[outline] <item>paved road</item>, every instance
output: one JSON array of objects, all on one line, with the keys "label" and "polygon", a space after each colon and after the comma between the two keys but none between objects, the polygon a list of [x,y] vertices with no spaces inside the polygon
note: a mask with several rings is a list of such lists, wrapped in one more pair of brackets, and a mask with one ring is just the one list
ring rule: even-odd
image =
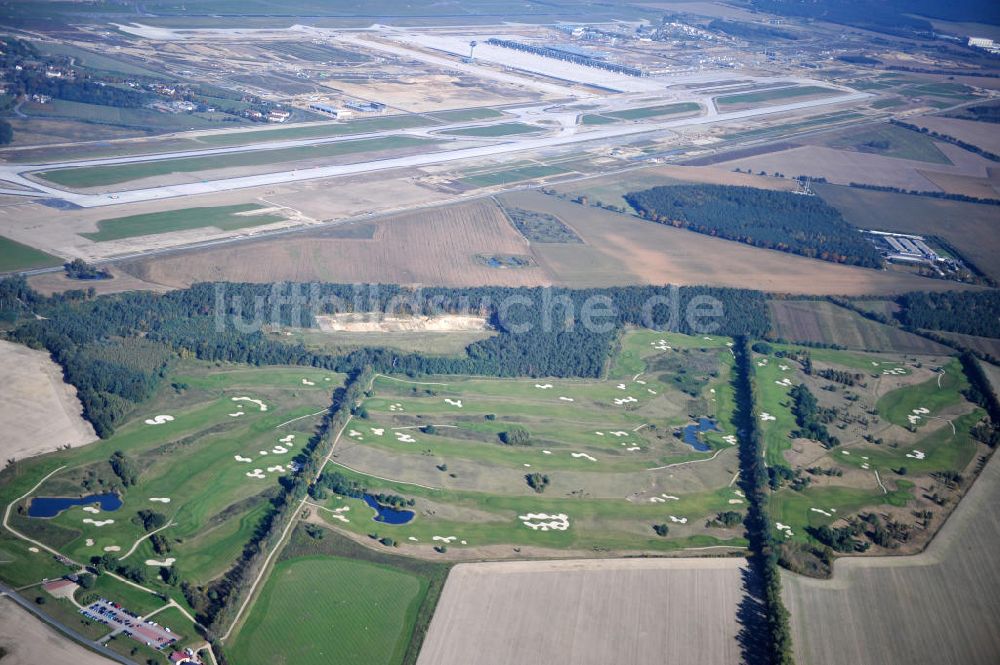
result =
[{"label": "paved road", "polygon": [[12,588],[0,583],[0,596],[6,596],[31,613],[45,623],[74,641],[116,662],[126,665],[136,665],[135,661],[129,660],[98,643],[89,640],[64,624],[40,611],[35,604],[26,600],[16,593]]}]

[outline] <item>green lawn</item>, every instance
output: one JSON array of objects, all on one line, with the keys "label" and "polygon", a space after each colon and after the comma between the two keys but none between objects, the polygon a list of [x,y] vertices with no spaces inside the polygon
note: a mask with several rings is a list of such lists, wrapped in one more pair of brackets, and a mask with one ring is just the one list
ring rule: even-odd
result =
[{"label": "green lawn", "polygon": [[962,391],[969,386],[958,360],[952,360],[944,369],[944,375],[930,379],[922,383],[894,390],[881,397],[877,404],[878,411],[883,418],[894,424],[904,427],[911,427],[909,416],[914,415],[914,409],[927,408],[931,413],[922,415],[914,424],[918,428],[926,423],[928,417],[938,416],[940,411],[963,401]]},{"label": "green lawn", "polygon": [[353,140],[310,146],[230,153],[216,155],[158,160],[149,162],[70,168],[39,172],[38,176],[61,186],[80,188],[114,185],[139,179],[176,173],[189,173],[236,167],[268,165],[360,153],[402,149],[420,146],[430,147],[436,145],[436,141],[406,136],[388,136],[379,138]]},{"label": "green lawn", "polygon": [[517,182],[567,173],[565,169],[556,166],[544,165],[532,165],[518,168],[479,174],[461,178],[458,182],[475,187],[484,187],[509,184]]},{"label": "green lawn", "polygon": [[536,126],[517,122],[512,122],[474,127],[470,127],[448,130],[441,132],[441,134],[457,136],[480,137],[499,137],[539,132],[542,129]]},{"label": "green lawn", "polygon": [[276,214],[242,215],[237,214],[263,209],[263,206],[256,204],[239,204],[227,206],[189,208],[106,219],[98,222],[98,231],[79,235],[95,242],[100,242],[125,238],[207,227],[213,227],[226,231],[264,225],[280,221],[284,218]]},{"label": "green lawn", "polygon": [[411,635],[419,606],[428,584],[418,577],[387,566],[336,557],[306,557],[281,562],[276,565],[246,621],[229,649],[231,661],[247,665],[285,663],[303,665],[336,663],[340,665],[394,665],[401,662]]},{"label": "green lawn", "polygon": [[0,272],[5,272],[57,266],[63,263],[62,259],[4,237],[0,236]]},{"label": "green lawn", "polygon": [[611,118],[604,115],[594,114],[586,114],[581,116],[580,123],[583,125],[599,125],[610,124],[616,122],[615,118]]},{"label": "green lawn", "polygon": [[718,107],[763,103],[807,96],[840,94],[837,90],[818,86],[792,86],[788,87],[717,97],[716,103]]},{"label": "green lawn", "polygon": [[365,118],[337,124],[311,124],[299,125],[277,129],[210,134],[198,137],[199,141],[215,146],[224,146],[243,145],[270,141],[318,138],[411,128],[433,125],[433,121],[423,116],[415,115],[394,115],[371,118]]},{"label": "green lawn", "polygon": [[490,108],[470,108],[436,112],[433,112],[432,116],[444,122],[452,123],[459,122],[468,122],[502,117],[503,113],[498,110]]},{"label": "green lawn", "polygon": [[620,111],[602,113],[605,117],[623,120],[635,120],[661,116],[695,112],[699,111],[701,107],[698,103],[692,102],[682,102],[650,107],[637,108]]}]

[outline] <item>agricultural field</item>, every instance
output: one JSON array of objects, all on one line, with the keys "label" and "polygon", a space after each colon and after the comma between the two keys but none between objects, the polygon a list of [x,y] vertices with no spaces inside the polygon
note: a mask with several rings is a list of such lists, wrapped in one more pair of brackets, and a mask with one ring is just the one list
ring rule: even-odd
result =
[{"label": "agricultural field", "polygon": [[1,598],[0,603],[0,646],[3,650],[4,658],[15,664],[44,663],[51,665],[108,665],[111,661],[65,638],[8,598]]},{"label": "agricultural field", "polygon": [[830,148],[847,149],[902,159],[921,161],[936,164],[951,164],[951,162],[940,150],[933,139],[923,134],[889,124],[884,124],[876,126],[856,129],[849,132],[835,134],[827,143]]},{"label": "agricultural field", "polygon": [[[733,405],[729,377],[733,359],[726,338],[695,338],[652,331],[627,332],[606,380],[444,378],[426,382],[386,376],[377,376],[367,398],[338,441],[326,474],[339,473],[339,483],[356,482],[368,495],[393,494],[405,498],[412,518],[400,524],[373,519],[369,500],[334,482],[318,503],[317,516],[331,526],[359,537],[390,538],[394,546],[419,556],[464,559],[485,555],[511,557],[520,551],[615,552],[663,552],[710,546],[739,547],[744,544],[739,528],[705,524],[722,512],[740,510],[744,499],[731,484],[738,465],[730,422]],[[666,527],[660,536],[653,528],[657,524]]]},{"label": "agricultural field", "polygon": [[361,139],[307,146],[258,151],[228,153],[209,156],[166,159],[154,161],[116,165],[77,167],[38,172],[37,177],[65,187],[86,188],[114,185],[141,179],[174,174],[192,173],[238,167],[269,165],[354,154],[422,147],[427,148],[436,145],[436,141],[406,136],[389,136],[380,138]]},{"label": "agricultural field", "polygon": [[[876,354],[767,344],[755,354],[759,414],[774,494],[769,501],[779,542],[797,544],[827,544],[844,554],[871,548],[880,553],[920,552],[957,502],[964,485],[975,473],[976,460],[989,449],[974,439],[971,430],[985,413],[962,395],[968,384],[958,360],[938,355],[914,355],[896,352]],[[835,546],[829,539],[832,531],[866,514],[879,515],[892,538],[861,529]],[[809,395],[800,396],[804,386]]]},{"label": "agricultural field", "polygon": [[127,216],[102,220],[97,223],[98,231],[93,233],[80,233],[87,239],[98,242],[207,227],[212,227],[225,231],[260,226],[281,221],[285,217],[264,212],[264,207],[257,204],[239,204],[230,206],[187,208],[161,212]]},{"label": "agricultural field", "polygon": [[870,320],[853,311],[828,301],[794,300],[771,300],[770,307],[774,327],[773,336],[787,341],[842,346],[850,349],[922,354],[947,354],[952,351],[945,346],[895,327]]},{"label": "agricultural field", "polygon": [[[238,556],[268,506],[281,478],[291,472],[290,460],[309,439],[321,414],[329,407],[332,391],[344,381],[342,375],[310,368],[217,366],[181,360],[152,400],[138,409],[135,417],[102,443],[31,458],[6,468],[0,498],[5,506],[11,503],[10,527],[80,562],[107,555],[144,573],[147,584],[186,606],[180,590],[159,580],[164,570],[173,570],[180,579],[201,585],[225,571]],[[45,553],[35,553],[5,532],[0,548],[15,556],[0,566],[0,578],[16,582],[23,578],[22,565],[36,566],[37,575],[44,574]],[[62,508],[52,517],[31,516],[37,497],[86,497],[76,505]]]},{"label": "agricultural field", "polygon": [[[742,661],[743,651],[739,637],[747,619],[740,609],[746,601],[743,580],[748,571],[742,558],[618,559],[598,561],[553,561],[458,564],[450,575],[417,665],[506,665],[510,663],[541,662],[557,665],[603,665],[610,662],[649,665],[698,662],[707,665],[726,665]],[[533,637],[540,626],[544,627],[544,640]]]},{"label": "agricultural field", "polygon": [[54,256],[7,238],[0,236],[0,273],[55,266],[60,265],[64,261],[58,257]]}]

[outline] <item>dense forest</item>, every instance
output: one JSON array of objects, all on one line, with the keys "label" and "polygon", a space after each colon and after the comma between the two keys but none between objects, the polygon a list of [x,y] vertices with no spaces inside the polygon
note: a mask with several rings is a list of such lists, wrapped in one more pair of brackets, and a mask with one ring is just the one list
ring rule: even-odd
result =
[{"label": "dense forest", "polygon": [[903,324],[914,329],[926,329],[953,332],[987,337],[1000,338],[1000,291],[958,291],[931,293],[923,292],[914,292],[901,295],[898,302],[902,309],[898,316]]},{"label": "dense forest", "polygon": [[669,185],[626,194],[625,199],[644,218],[710,235],[823,260],[879,268],[883,265],[882,257],[873,245],[842,217],[839,211],[819,198],[795,193],[725,185]]},{"label": "dense forest", "polygon": [[1000,8],[994,3],[983,2],[979,0],[955,0],[944,3],[936,0],[750,0],[750,6],[755,10],[782,15],[827,21],[903,37],[922,36],[930,37],[934,27],[923,16],[955,21],[964,21],[1000,24]]},{"label": "dense forest", "polygon": [[[22,277],[0,281],[0,318],[13,326],[8,338],[49,352],[62,367],[67,381],[76,387],[86,416],[100,436],[109,437],[137,403],[147,399],[168,371],[171,359],[184,352],[205,360],[236,362],[255,365],[284,364],[308,365],[347,373],[369,365],[377,371],[409,374],[471,374],[495,376],[599,377],[621,328],[628,325],[670,329],[686,333],[708,332],[723,335],[762,335],[770,328],[769,311],[762,292],[708,287],[632,287],[611,289],[511,288],[494,287],[412,290],[385,284],[359,298],[353,285],[286,285],[283,290],[267,284],[225,284],[226,298],[217,298],[216,285],[202,284],[164,294],[137,292],[95,297],[82,289],[46,299],[30,289]],[[259,316],[270,325],[311,327],[317,313],[348,312],[406,312],[422,314],[472,312],[486,315],[499,334],[470,345],[464,357],[433,356],[367,347],[337,356],[267,337],[257,325],[243,325]],[[714,298],[721,316],[703,320],[711,327],[697,328],[699,318],[687,316],[702,297]],[[596,302],[605,304],[609,314],[586,325],[585,311]],[[293,294],[305,294],[302,304],[290,304]],[[255,303],[254,314],[243,311],[242,303]]]}]

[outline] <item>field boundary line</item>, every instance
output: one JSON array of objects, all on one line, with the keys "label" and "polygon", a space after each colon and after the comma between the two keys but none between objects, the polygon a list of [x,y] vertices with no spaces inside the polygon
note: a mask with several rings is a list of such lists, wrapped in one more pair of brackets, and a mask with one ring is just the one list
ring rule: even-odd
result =
[{"label": "field boundary line", "polygon": [[653,471],[666,469],[691,464],[710,461],[714,460],[718,455],[726,449],[724,448],[720,448],[711,457],[683,462],[675,463],[659,467],[647,468],[646,471]]},{"label": "field boundary line", "polygon": [[373,478],[384,481],[398,484],[414,486],[433,491],[441,491],[441,488],[432,487],[416,483],[387,478],[364,472],[350,467],[344,464],[330,459],[330,463],[344,468],[350,471]]},{"label": "field boundary line", "polygon": [[374,378],[382,377],[391,380],[403,383],[419,385],[431,385],[446,386],[451,385],[447,383],[435,382],[425,382],[406,380],[383,374],[379,373],[381,374],[376,374]]},{"label": "field boundary line", "polygon": [[315,412],[317,413],[308,414],[286,421],[274,427],[277,429],[293,422],[306,418],[318,415],[324,413],[327,409],[322,410]]}]

